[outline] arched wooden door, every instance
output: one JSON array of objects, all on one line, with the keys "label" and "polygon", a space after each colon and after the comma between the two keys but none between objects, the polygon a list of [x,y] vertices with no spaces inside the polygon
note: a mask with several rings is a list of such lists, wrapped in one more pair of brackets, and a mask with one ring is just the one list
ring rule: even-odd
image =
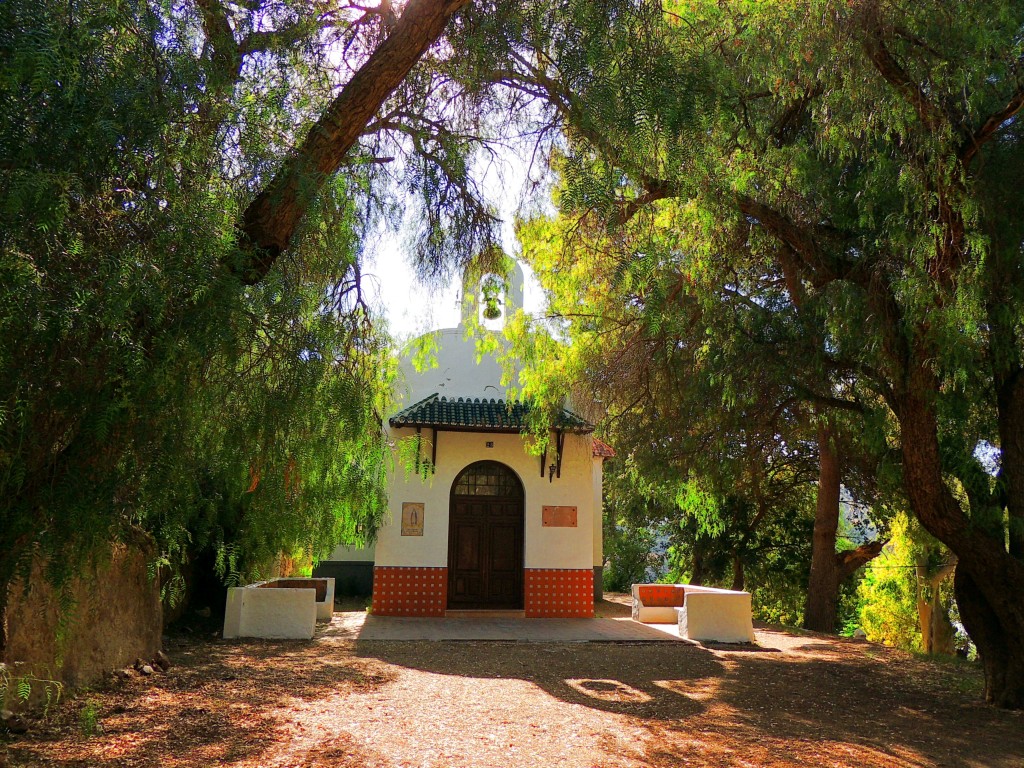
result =
[{"label": "arched wooden door", "polygon": [[521,481],[509,467],[494,461],[480,461],[467,466],[454,481],[450,497],[448,569],[448,609],[518,609],[523,607],[523,561],[524,495]]}]

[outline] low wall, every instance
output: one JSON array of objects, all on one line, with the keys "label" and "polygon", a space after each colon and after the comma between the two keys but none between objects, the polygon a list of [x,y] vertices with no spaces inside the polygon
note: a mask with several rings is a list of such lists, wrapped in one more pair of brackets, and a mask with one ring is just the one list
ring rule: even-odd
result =
[{"label": "low wall", "polygon": [[695,585],[665,584],[633,584],[632,589],[632,617],[637,622],[677,624],[680,637],[698,641],[712,641],[732,643],[751,643],[755,641],[752,623],[751,598],[750,593]]},{"label": "low wall", "polygon": [[335,588],[333,579],[325,577],[315,577],[311,578],[278,578],[255,584],[250,586],[256,588],[265,589],[269,588],[278,589],[308,589],[313,591],[315,595],[316,615],[316,621],[329,622],[333,614]]},{"label": "low wall", "polygon": [[[113,544],[108,559],[72,580],[68,592],[73,609],[69,616],[62,613],[60,597],[43,577],[43,563],[33,564],[27,586],[19,580],[10,586],[6,616],[7,642],[2,659],[12,670],[15,676],[28,676],[57,681],[70,688],[89,686],[110,671],[131,665],[137,658],[151,659],[161,646],[162,618],[159,585],[148,576],[148,561],[151,555],[150,545],[140,537],[139,544]],[[38,703],[46,697],[42,685],[35,685],[30,703]]]},{"label": "low wall", "polygon": [[277,579],[229,589],[227,595],[223,634],[224,639],[248,637],[270,639],[310,639],[315,635],[316,621],[330,621],[333,613],[334,595],[334,582],[332,578],[292,579]]},{"label": "low wall", "polygon": [[676,610],[680,637],[698,641],[712,641],[728,643],[755,643],[755,638],[752,624],[751,595],[746,592],[700,590],[687,592],[683,607]]}]

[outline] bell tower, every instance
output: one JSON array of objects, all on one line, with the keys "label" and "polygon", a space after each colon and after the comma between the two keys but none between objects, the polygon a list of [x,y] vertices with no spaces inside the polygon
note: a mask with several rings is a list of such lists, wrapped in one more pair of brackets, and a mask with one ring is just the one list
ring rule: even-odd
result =
[{"label": "bell tower", "polygon": [[524,293],[524,273],[518,262],[514,262],[507,277],[493,272],[486,272],[475,281],[470,278],[470,269],[463,272],[460,327],[466,326],[469,320],[475,316],[478,322],[492,329],[501,329],[513,313],[523,307]]}]

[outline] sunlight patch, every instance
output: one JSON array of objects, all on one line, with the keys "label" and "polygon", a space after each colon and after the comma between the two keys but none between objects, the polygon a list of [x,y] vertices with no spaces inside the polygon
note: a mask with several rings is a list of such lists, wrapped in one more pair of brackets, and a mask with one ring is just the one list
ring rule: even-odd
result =
[{"label": "sunlight patch", "polygon": [[653,700],[650,695],[620,681],[607,679],[566,679],[566,684],[580,693],[588,697],[611,702],[645,703]]}]

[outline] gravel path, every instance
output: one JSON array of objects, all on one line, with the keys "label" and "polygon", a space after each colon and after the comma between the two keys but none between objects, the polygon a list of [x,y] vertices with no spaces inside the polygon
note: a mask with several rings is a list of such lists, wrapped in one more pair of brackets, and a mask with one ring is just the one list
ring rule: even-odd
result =
[{"label": "gravel path", "polygon": [[[1024,764],[1024,714],[993,710],[979,702],[980,674],[973,664],[922,660],[872,644],[760,628],[758,649],[707,648],[684,643],[357,642],[326,630],[313,643],[174,639],[167,648],[175,664],[167,674],[111,681],[107,687],[63,702],[47,721],[36,721],[28,734],[0,744],[0,766],[138,766],[339,767],[390,766],[500,768],[687,766],[973,766],[1019,768]],[[603,615],[621,615],[621,607],[607,602]]]}]

